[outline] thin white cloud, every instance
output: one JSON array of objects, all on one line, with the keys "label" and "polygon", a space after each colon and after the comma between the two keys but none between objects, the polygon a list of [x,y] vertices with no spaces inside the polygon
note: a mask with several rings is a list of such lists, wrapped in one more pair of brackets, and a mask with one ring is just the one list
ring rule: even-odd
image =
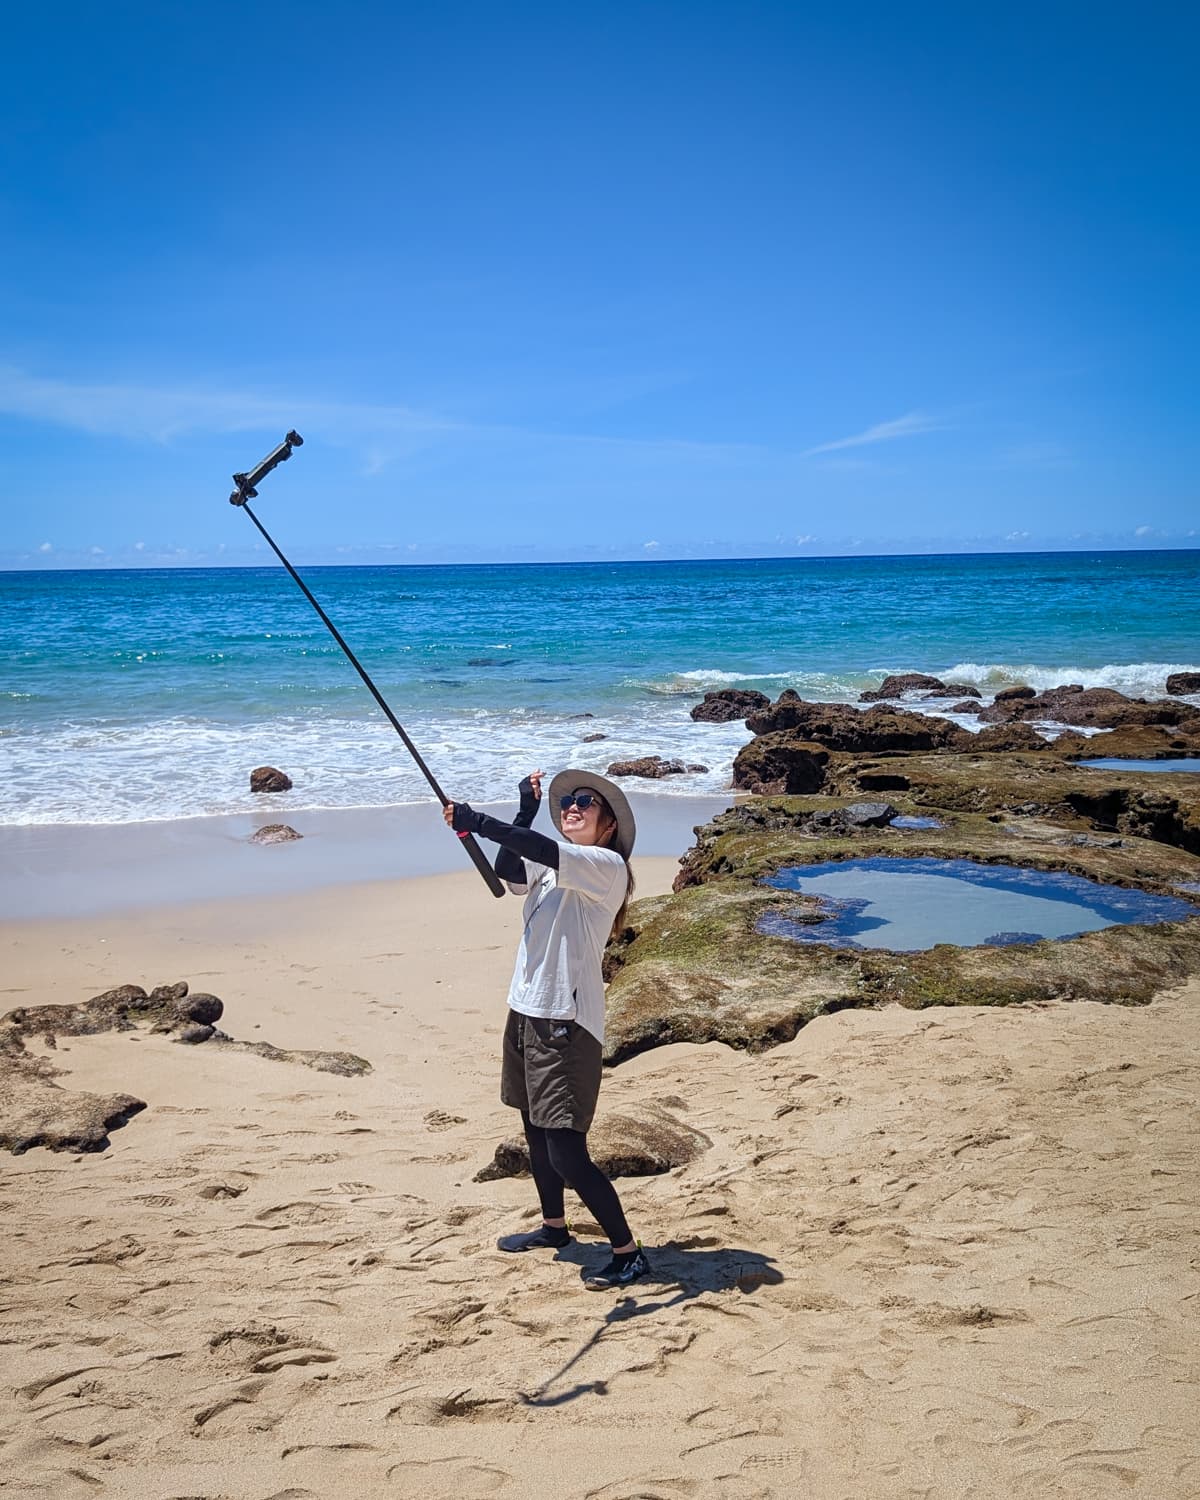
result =
[{"label": "thin white cloud", "polygon": [[311,425],[344,437],[385,432],[394,436],[425,436],[454,430],[455,423],[399,405],[368,405],[268,397],[249,392],[149,387],[115,384],[90,384],[35,376],[12,366],[0,366],[0,412],[102,435],[163,443],[190,432],[273,430],[282,427]]},{"label": "thin white cloud", "polygon": [[805,458],[836,451],[875,444],[936,431],[947,430],[949,424],[943,419],[933,415],[916,411],[896,419],[877,424],[855,435],[825,443],[806,450]]}]

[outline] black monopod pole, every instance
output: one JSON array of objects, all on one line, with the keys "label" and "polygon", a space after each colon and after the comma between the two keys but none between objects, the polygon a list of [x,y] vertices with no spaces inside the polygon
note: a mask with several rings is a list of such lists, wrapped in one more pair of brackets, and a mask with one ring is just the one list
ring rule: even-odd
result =
[{"label": "black monopod pole", "polygon": [[[288,432],[286,439],[251,471],[233,475],[235,489],[229,498],[230,503],[243,509],[303,593],[350,662],[396,731],[442,806],[446,808],[450,800],[444,793],[417,748],[365,669],[303,580],[285,556],[249,505],[247,500],[257,496],[256,485],[281,462],[291,458],[293,448],[303,444],[303,440],[295,430]],[[483,851],[470,834],[458,834],[460,841],[494,896],[505,895],[505,888]]]}]

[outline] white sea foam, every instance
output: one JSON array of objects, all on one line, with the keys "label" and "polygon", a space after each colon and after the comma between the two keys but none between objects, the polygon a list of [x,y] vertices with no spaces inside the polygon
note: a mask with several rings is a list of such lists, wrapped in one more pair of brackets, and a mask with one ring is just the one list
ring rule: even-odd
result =
[{"label": "white sea foam", "polygon": [[1144,662],[1087,667],[1075,665],[1053,666],[962,662],[935,673],[946,681],[973,683],[982,691],[994,694],[1007,686],[1025,684],[1039,691],[1068,684],[1080,684],[1086,687],[1109,687],[1131,696],[1157,698],[1166,696],[1166,678],[1173,673],[1200,670],[1195,665],[1154,662]]},{"label": "white sea foam", "polygon": [[[389,726],[382,720],[345,720],[298,717],[244,724],[223,723],[196,717],[177,717],[129,727],[109,722],[72,724],[0,738],[0,824],[111,823],[167,820],[209,814],[272,810],[287,815],[307,809],[391,806],[428,800],[429,789]],[[651,754],[707,765],[708,771],[635,783],[639,790],[665,796],[721,793],[730,785],[733,756],[750,735],[742,722],[715,726],[691,722],[686,704],[660,705],[641,711],[575,719],[515,711],[413,719],[405,725],[448,796],[483,802],[512,800],[519,779],[538,765],[552,771],[567,764],[603,773],[611,762]],[[264,797],[249,793],[249,771],[262,763],[280,766],[294,781],[293,791]],[[604,740],[584,745],[587,734],[605,734]]]}]

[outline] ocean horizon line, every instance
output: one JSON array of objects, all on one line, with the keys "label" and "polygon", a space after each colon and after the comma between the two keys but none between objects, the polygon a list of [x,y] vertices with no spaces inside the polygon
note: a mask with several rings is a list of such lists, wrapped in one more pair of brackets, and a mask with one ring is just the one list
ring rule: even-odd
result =
[{"label": "ocean horizon line", "polygon": [[[464,559],[452,561],[368,560],[329,562],[301,561],[304,568],[325,570],[388,569],[410,571],[476,568],[593,568],[614,566],[655,568],[667,565],[718,566],[759,563],[788,564],[944,561],[1009,558],[1031,559],[1098,554],[1136,557],[1200,555],[1200,546],[1120,547],[1099,543],[1085,547],[968,551],[815,553],[799,556],[778,554],[713,556],[621,556],[586,558],[554,558]],[[48,574],[231,572],[277,572],[280,566],[277,562],[165,561],[158,559],[145,563],[129,561],[60,566],[50,562],[34,567],[15,567],[0,563],[0,575]],[[296,550],[303,552],[303,544],[297,544]]]}]

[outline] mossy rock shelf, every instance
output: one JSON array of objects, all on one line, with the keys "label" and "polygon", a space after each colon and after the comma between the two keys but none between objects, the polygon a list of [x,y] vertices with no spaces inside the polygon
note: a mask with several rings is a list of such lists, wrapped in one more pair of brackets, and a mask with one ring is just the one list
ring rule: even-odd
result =
[{"label": "mossy rock shelf", "polygon": [[[989,755],[985,784],[969,764],[975,756],[831,757],[829,778],[843,795],[751,798],[702,827],[682,864],[675,894],[634,903],[626,931],[605,956],[609,977],[606,1059],[611,1065],[664,1043],[717,1041],[756,1052],[789,1040],[814,1017],[836,1010],[892,1002],[915,1008],[949,1004],[993,1005],[1068,999],[1141,1005],[1200,971],[1200,914],[1178,922],[1115,926],[1073,938],[1016,946],[938,947],[908,953],[797,942],[756,930],[766,912],[803,919],[812,898],[762,885],[764,878],[785,867],[882,856],[953,858],[1075,874],[1102,883],[1167,895],[1200,881],[1200,858],[1183,846],[1181,831],[1200,831],[1200,790],[1182,776],[1126,776],[1117,787],[1102,775],[1039,756]],[[898,811],[936,816],[944,827],[918,830],[875,829],[821,836],[808,831],[806,818],[876,792],[860,782],[876,766],[885,766],[908,785],[886,794]],[[1152,828],[1155,806],[1168,842],[1119,831],[1121,817]],[[1111,822],[1088,815],[1108,797]],[[1087,794],[1083,813],[1069,799]]]}]

